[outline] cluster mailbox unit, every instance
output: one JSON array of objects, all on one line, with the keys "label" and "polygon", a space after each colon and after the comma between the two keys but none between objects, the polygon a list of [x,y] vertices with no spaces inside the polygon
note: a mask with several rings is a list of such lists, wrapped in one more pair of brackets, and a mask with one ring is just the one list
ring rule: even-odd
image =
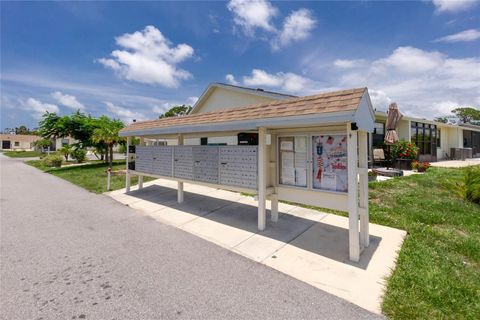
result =
[{"label": "cluster mailbox unit", "polygon": [[[130,191],[131,175],[139,176],[139,188],[143,187],[143,175],[178,181],[178,201],[183,202],[183,182],[194,183],[236,191],[243,191],[256,194],[258,201],[258,229],[263,230],[266,225],[266,200],[271,200],[271,220],[278,220],[278,201],[282,200],[345,211],[349,213],[349,252],[351,261],[358,261],[362,248],[369,246],[368,215],[368,191],[367,134],[374,128],[374,115],[367,89],[361,88],[277,101],[256,105],[134,123],[123,129],[119,135],[127,137],[129,146],[133,137],[140,137],[140,145],[127,147],[127,167],[126,190]],[[192,139],[211,137],[228,137],[239,136],[239,145],[191,145]],[[155,146],[147,142],[160,139],[174,140],[174,145]]]}]

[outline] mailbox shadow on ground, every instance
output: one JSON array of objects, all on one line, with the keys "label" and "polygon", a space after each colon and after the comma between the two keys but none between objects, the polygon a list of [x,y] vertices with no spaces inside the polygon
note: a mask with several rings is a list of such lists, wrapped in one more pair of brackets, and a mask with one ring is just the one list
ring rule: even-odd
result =
[{"label": "mailbox shadow on ground", "polygon": [[[321,218],[312,220],[279,211],[279,220],[275,223],[270,221],[270,211],[267,209],[267,225],[266,230],[260,232],[257,228],[257,207],[253,205],[195,193],[184,191],[184,200],[182,204],[177,203],[177,189],[156,185],[152,185],[139,190],[131,191],[128,195],[136,198],[179,210],[223,224],[267,237],[325,257],[336,261],[354,266],[362,269],[366,269],[382,238],[370,234],[370,245],[362,252],[360,261],[356,263],[349,260],[348,243],[348,229],[321,222]],[[317,214],[327,216],[320,212]]]}]

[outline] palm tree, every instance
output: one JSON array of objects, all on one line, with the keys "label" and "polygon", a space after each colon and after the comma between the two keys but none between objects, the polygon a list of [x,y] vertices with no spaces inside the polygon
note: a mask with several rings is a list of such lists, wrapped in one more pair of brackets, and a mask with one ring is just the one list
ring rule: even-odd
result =
[{"label": "palm tree", "polygon": [[113,158],[113,149],[116,144],[124,141],[124,138],[119,137],[119,132],[124,126],[123,122],[119,120],[111,119],[105,116],[103,116],[98,119],[98,126],[93,132],[92,141],[96,143],[104,143],[107,147],[105,162],[112,166]]}]

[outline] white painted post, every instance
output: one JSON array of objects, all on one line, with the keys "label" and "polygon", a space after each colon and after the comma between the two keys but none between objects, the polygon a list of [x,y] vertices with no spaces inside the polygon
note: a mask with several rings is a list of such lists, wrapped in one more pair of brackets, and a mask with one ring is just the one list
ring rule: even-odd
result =
[{"label": "white painted post", "polygon": [[[138,190],[143,189],[143,182],[144,178],[143,175],[139,175],[138,178]],[[140,137],[140,141],[139,145],[142,146],[146,145],[144,143],[144,137]]]},{"label": "white painted post", "polygon": [[130,192],[131,180],[129,166],[130,155],[129,152],[129,147],[131,143],[131,137],[127,137],[126,150],[126,191],[127,193]]},{"label": "white painted post", "polygon": [[276,194],[272,194],[271,197],[271,221],[273,222],[277,222],[278,220],[278,195]]},{"label": "white painted post", "polygon": [[359,162],[359,166],[361,174],[359,176],[359,186],[360,228],[360,243],[365,247],[369,247],[369,223],[368,200],[368,166],[367,143],[367,132],[363,131],[359,131],[358,134]]},{"label": "white painted post", "polygon": [[357,160],[357,131],[351,130],[351,124],[347,122],[347,145],[348,167],[348,202],[349,224],[349,257],[351,261],[359,262],[360,253],[358,211],[358,196],[357,169],[358,165]]},{"label": "white painted post", "polygon": [[[184,199],[184,183],[179,181],[177,184],[177,202],[179,203],[183,203]],[[183,145],[184,143],[184,138],[182,134],[179,134],[177,139],[178,143],[178,145]]]},{"label": "white painted post", "polygon": [[259,128],[258,133],[258,189],[258,230],[264,230],[266,226],[266,168],[266,128]]},{"label": "white painted post", "polygon": [[107,170],[107,192],[110,191],[111,187],[111,168],[110,166]]}]

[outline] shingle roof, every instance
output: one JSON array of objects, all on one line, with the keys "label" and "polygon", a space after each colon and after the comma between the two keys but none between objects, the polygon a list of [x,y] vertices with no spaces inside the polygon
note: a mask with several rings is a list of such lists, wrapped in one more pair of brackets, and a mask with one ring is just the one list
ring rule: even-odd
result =
[{"label": "shingle roof", "polygon": [[309,96],[274,101],[265,103],[242,107],[218,110],[210,112],[154,120],[148,121],[136,122],[124,128],[121,132],[138,131],[159,128],[194,125],[259,119],[272,118],[277,118],[328,113],[338,113],[351,111],[355,111],[359,106],[362,97],[367,90],[367,88],[352,89],[332,92]]},{"label": "shingle roof", "polygon": [[31,143],[35,141],[40,139],[40,137],[35,135],[30,135],[4,134],[0,134],[0,140],[6,140],[24,142],[29,142]]}]

